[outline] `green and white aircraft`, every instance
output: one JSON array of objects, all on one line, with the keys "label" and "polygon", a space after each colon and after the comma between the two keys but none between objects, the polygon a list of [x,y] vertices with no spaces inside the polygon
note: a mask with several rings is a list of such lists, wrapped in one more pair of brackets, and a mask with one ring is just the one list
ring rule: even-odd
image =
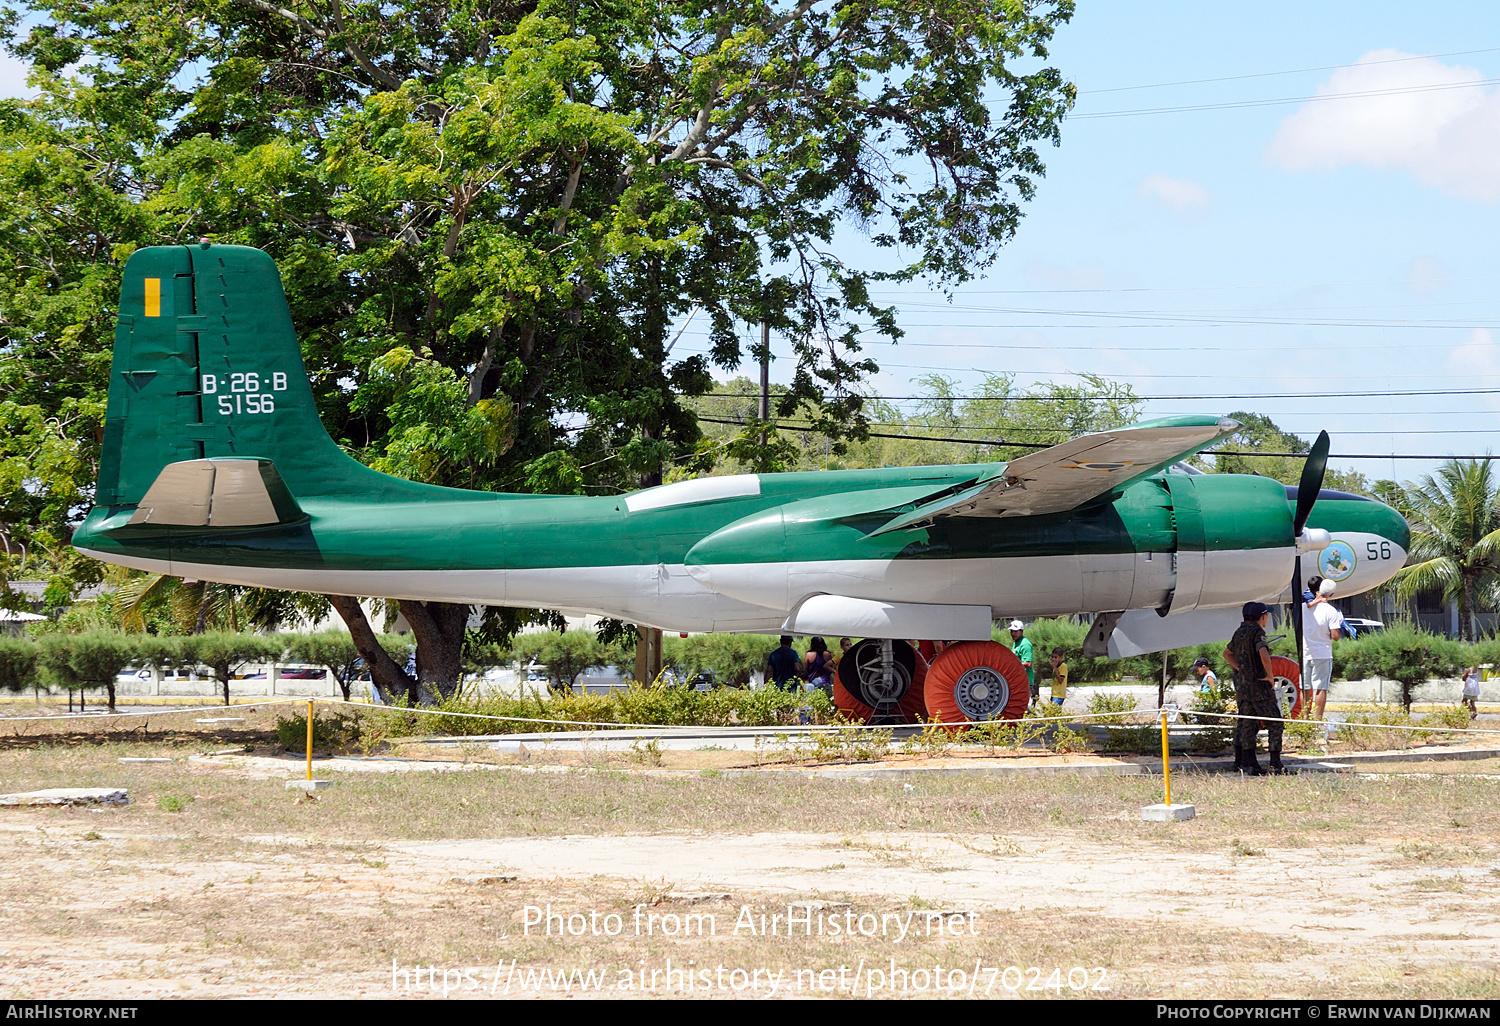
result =
[{"label": "green and white aircraft", "polygon": [[989,639],[995,617],[1098,613],[1097,651],[1147,651],[1229,636],[1246,600],[1284,597],[1299,550],[1307,573],[1332,549],[1342,597],[1378,586],[1403,565],[1410,536],[1397,512],[1371,499],[1319,491],[1321,465],[1298,495],[1270,478],[1189,473],[1173,466],[1237,429],[1236,422],[1212,416],[1176,416],[1081,438],[1005,463],[710,477],[608,497],[525,495],[456,490],[393,478],[359,464],[331,441],[319,419],[277,269],[259,249],[206,244],[139,249],[125,266],[95,506],[73,539],[80,551],[111,563],[199,580],[323,593],[553,609],[600,614],[671,631],[778,632],[884,639]]}]

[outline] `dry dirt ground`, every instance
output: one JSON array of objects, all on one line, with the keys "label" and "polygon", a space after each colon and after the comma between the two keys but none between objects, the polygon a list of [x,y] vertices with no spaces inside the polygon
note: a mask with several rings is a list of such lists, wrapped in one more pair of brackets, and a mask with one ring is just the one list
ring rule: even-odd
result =
[{"label": "dry dirt ground", "polygon": [[[1383,766],[1378,776],[1318,774],[1256,781],[1195,774],[1175,779],[1174,798],[1198,805],[1198,819],[1174,825],[1142,823],[1138,809],[1160,799],[1158,778],[1025,775],[873,781],[810,779],[788,775],[665,774],[640,766],[481,766],[458,772],[346,773],[314,798],[285,790],[289,761],[189,758],[216,747],[268,739],[254,718],[230,733],[30,734],[0,738],[0,792],[83,785],[129,787],[127,808],[0,810],[0,992],[11,998],[275,996],[475,998],[496,996],[1297,997],[1494,997],[1500,989],[1500,784],[1480,764]],[[139,756],[172,757],[168,764],[119,763]]]}]

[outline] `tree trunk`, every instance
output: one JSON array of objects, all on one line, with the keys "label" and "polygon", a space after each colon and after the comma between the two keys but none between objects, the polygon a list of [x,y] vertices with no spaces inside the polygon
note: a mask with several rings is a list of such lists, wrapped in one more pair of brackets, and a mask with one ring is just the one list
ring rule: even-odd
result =
[{"label": "tree trunk", "polygon": [[110,713],[116,712],[116,684],[112,681],[106,684],[108,697],[108,709]]},{"label": "tree trunk", "polygon": [[349,596],[329,595],[330,602],[344,621],[354,644],[370,670],[373,684],[383,702],[392,704],[405,694],[415,705],[416,699],[416,682],[396,663],[379,643],[358,600]]},{"label": "tree trunk", "polygon": [[1472,643],[1474,639],[1473,621],[1474,617],[1473,588],[1473,579],[1467,576],[1462,579],[1462,588],[1460,592],[1460,638],[1467,643]]},{"label": "tree trunk", "polygon": [[456,693],[460,682],[464,636],[471,610],[468,605],[410,600],[402,600],[399,604],[417,640],[417,674],[419,686],[434,693],[439,700],[450,698]]}]

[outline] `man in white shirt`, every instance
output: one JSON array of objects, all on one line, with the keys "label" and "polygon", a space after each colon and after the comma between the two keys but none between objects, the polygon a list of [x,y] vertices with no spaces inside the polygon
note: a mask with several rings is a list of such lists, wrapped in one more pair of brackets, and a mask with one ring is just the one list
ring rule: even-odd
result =
[{"label": "man in white shirt", "polygon": [[1303,603],[1303,622],[1305,657],[1302,679],[1303,708],[1312,700],[1315,719],[1322,721],[1331,679],[1333,658],[1332,643],[1343,636],[1344,617],[1329,599],[1336,588],[1335,582],[1314,575],[1307,583],[1312,597]]}]

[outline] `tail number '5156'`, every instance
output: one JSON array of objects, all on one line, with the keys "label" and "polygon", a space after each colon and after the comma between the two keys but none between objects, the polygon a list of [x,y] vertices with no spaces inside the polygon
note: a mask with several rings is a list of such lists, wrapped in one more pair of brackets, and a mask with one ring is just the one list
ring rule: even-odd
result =
[{"label": "tail number '5156'", "polygon": [[[255,372],[236,372],[228,375],[227,385],[230,394],[217,396],[219,415],[253,414],[271,414],[275,409],[274,392],[285,391],[287,387],[287,375],[282,371],[263,376]],[[201,376],[203,395],[213,395],[218,393],[221,382],[219,375],[206,374]],[[269,384],[271,392],[260,391]]]}]

